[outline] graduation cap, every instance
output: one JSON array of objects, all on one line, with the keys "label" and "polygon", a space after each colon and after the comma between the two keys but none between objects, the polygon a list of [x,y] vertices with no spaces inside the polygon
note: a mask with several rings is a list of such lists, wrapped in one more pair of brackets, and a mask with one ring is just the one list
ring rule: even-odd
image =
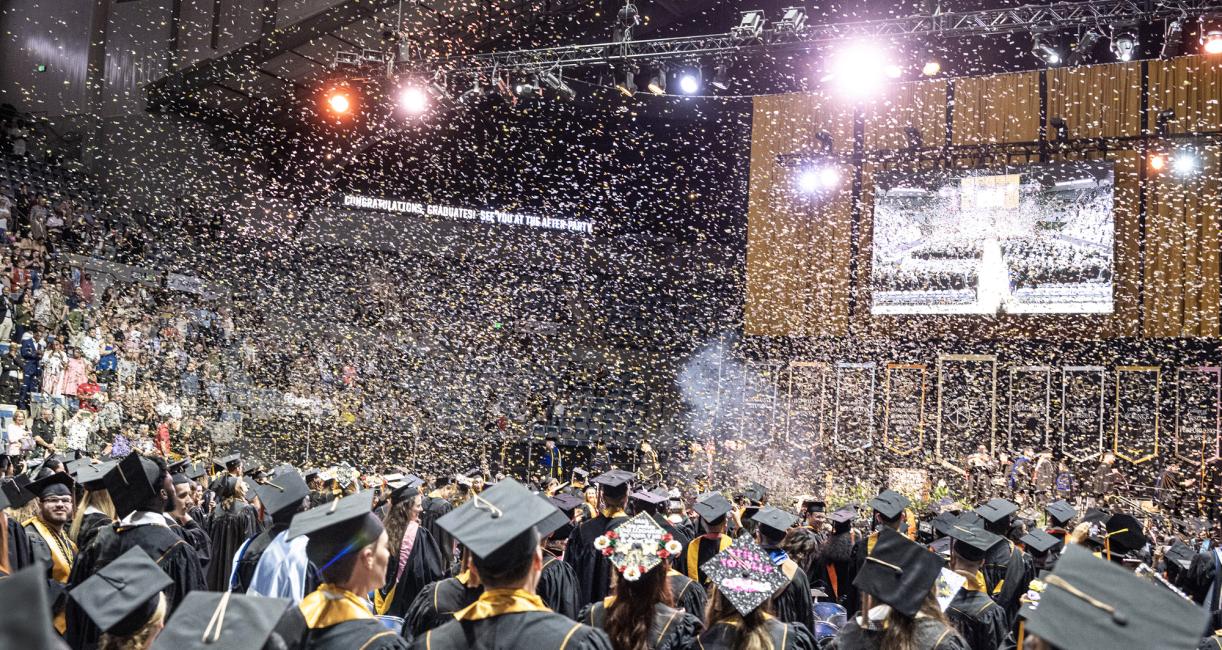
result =
[{"label": "graduation cap", "polygon": [[767,495],[767,491],[765,487],[757,482],[752,482],[745,488],[741,494],[749,500],[758,503],[763,501]]},{"label": "graduation cap", "polygon": [[841,525],[850,523],[857,517],[857,513],[855,509],[847,507],[835,511],[828,516],[827,519],[835,524],[841,524]]},{"label": "graduation cap", "polygon": [[572,479],[571,483],[586,483],[589,479],[589,472],[581,468],[574,468],[572,471]]},{"label": "graduation cap", "polygon": [[570,525],[571,521],[569,516],[555,505],[552,498],[538,495],[538,498],[546,502],[554,510],[548,516],[536,525],[538,532],[541,537],[546,537]]},{"label": "graduation cap", "polygon": [[191,462],[187,459],[181,459],[179,460],[168,464],[167,468],[170,474],[183,473]]},{"label": "graduation cap", "polygon": [[230,592],[219,593],[196,590],[187,594],[152,646],[153,650],[245,650],[264,647],[283,615],[292,604],[291,600],[252,596]]},{"label": "graduation cap", "polygon": [[382,523],[371,511],[373,492],[363,491],[296,514],[293,518],[287,532],[286,541],[308,534],[307,556],[322,571],[336,560],[350,552],[355,552],[376,541],[384,529]]},{"label": "graduation cap", "polygon": [[0,648],[52,648],[61,647],[58,634],[52,626],[52,618],[46,615],[51,609],[47,583],[47,567],[38,561],[0,581],[0,602],[5,604],[0,610]]},{"label": "graduation cap", "polygon": [[136,452],[132,452],[113,467],[103,478],[103,482],[115,505],[118,518],[127,516],[157,496],[160,487],[158,483],[161,470],[155,462],[142,456]]},{"label": "graduation cap", "polygon": [[699,567],[717,587],[719,591],[741,615],[746,616],[757,609],[790,583],[790,579],[772,562],[768,554],[748,536],[744,535],[734,539],[731,545]]},{"label": "graduation cap", "polygon": [[26,489],[32,481],[29,477],[24,474],[18,474],[12,478],[3,480],[0,484],[0,488],[3,492],[6,500],[11,508],[21,508],[31,501],[35,495]]},{"label": "graduation cap", "polygon": [[766,538],[777,539],[783,538],[787,530],[797,524],[799,520],[797,516],[772,506],[764,506],[750,518],[761,525],[761,532]]},{"label": "graduation cap", "polygon": [[733,509],[733,505],[720,492],[708,492],[699,497],[693,507],[701,519],[707,522],[715,522],[723,517]]},{"label": "graduation cap", "polygon": [[1177,539],[1166,551],[1164,555],[1167,561],[1172,563],[1184,570],[1188,569],[1196,554],[1192,547]]},{"label": "graduation cap", "polygon": [[1141,523],[1134,516],[1124,513],[1118,513],[1109,517],[1105,524],[1106,531],[1105,546],[1110,553],[1126,554],[1141,550],[1146,544],[1148,540],[1144,534]]},{"label": "graduation cap", "polygon": [[1153,582],[1138,577],[1123,568],[1094,557],[1089,551],[1077,545],[1068,545],[1051,574],[1042,578],[1046,585],[1036,606],[1023,608],[1028,632],[1059,648],[1156,648],[1168,650],[1191,650],[1198,647],[1208,614],[1192,602]]},{"label": "graduation cap", "polygon": [[64,473],[53,473],[33,482],[27,488],[29,492],[40,499],[49,496],[72,496],[72,490],[75,484],[71,477]]},{"label": "graduation cap", "polygon": [[884,527],[879,532],[875,545],[853,582],[854,586],[880,600],[906,616],[914,616],[938,579],[945,562],[938,556],[899,533]]},{"label": "graduation cap", "polygon": [[678,543],[671,539],[667,531],[657,524],[649,514],[643,513],[630,518],[594,540],[594,548],[605,555],[610,548],[611,553],[606,557],[626,581],[636,581],[644,574],[653,569],[673,553],[677,554],[681,549]]},{"label": "graduation cap", "polygon": [[826,505],[824,501],[814,496],[804,496],[799,499],[800,507],[808,513],[821,512],[825,512]]},{"label": "graduation cap", "polygon": [[613,498],[619,498],[626,494],[628,490],[628,484],[635,476],[631,473],[623,470],[614,469],[594,477],[591,482],[602,487],[604,494]]},{"label": "graduation cap", "polygon": [[548,498],[549,502],[555,507],[567,515],[571,515],[573,511],[584,503],[583,500],[571,494],[563,493]]},{"label": "graduation cap", "polygon": [[1083,523],[1103,523],[1110,517],[1110,513],[1101,509],[1092,507],[1088,509],[1082,519]]},{"label": "graduation cap", "polygon": [[424,480],[416,475],[405,475],[401,480],[396,481],[397,485],[391,484],[393,490],[390,495],[391,500],[397,504],[411,498],[420,493],[420,487],[424,484]]},{"label": "graduation cap", "polygon": [[1064,526],[1077,516],[1078,512],[1066,500],[1058,500],[1046,505],[1045,509],[1048,514],[1051,521],[1059,526]]},{"label": "graduation cap", "polygon": [[900,493],[890,490],[884,490],[868,503],[870,507],[881,514],[887,519],[891,520],[896,518],[912,503],[909,499]]},{"label": "graduation cap", "polygon": [[233,453],[214,460],[212,465],[220,471],[224,471],[236,466],[237,464],[241,462],[242,458],[240,453]]},{"label": "graduation cap", "polygon": [[990,524],[999,522],[1010,516],[1019,509],[1018,505],[1008,500],[1001,498],[994,498],[976,508],[974,512]]},{"label": "graduation cap", "polygon": [[299,507],[304,499],[309,496],[309,489],[301,475],[296,470],[290,469],[277,474],[273,479],[255,486],[255,492],[268,515],[274,515],[290,508]]},{"label": "graduation cap", "polygon": [[1019,541],[1034,555],[1043,555],[1055,549],[1058,545],[1062,544],[1062,540],[1042,530],[1035,529],[1022,536]]},{"label": "graduation cap", "polygon": [[161,591],[174,582],[149,556],[141,547],[133,547],[96,572],[70,591],[70,595],[89,616],[101,631],[120,637],[130,636],[147,624],[158,608]]},{"label": "graduation cap", "polygon": [[959,522],[959,517],[949,511],[945,511],[935,516],[930,523],[932,527],[939,535],[948,535],[952,526]]},{"label": "graduation cap", "polygon": [[64,467],[66,472],[75,479],[81,470],[96,463],[96,462],[93,458],[86,456],[81,457],[64,463]]},{"label": "graduation cap", "polygon": [[982,561],[989,550],[1002,541],[1000,536],[989,532],[978,526],[970,525],[963,525],[956,521],[947,529],[947,534],[953,541],[950,549],[956,554],[971,562]]},{"label": "graduation cap", "polygon": [[437,525],[457,539],[479,559],[483,569],[496,572],[517,566],[533,551],[537,541],[534,537],[534,527],[555,512],[555,507],[548,502],[539,498],[514,479],[508,478],[479,494],[475,495],[465,503],[437,520]]},{"label": "graduation cap", "polygon": [[310,478],[320,475],[320,470],[315,468],[311,468],[313,469],[307,469],[303,474],[303,476],[308,482]]},{"label": "graduation cap", "polygon": [[639,490],[631,493],[630,498],[638,504],[638,509],[643,511],[654,512],[658,511],[669,498],[665,495],[645,490]]}]

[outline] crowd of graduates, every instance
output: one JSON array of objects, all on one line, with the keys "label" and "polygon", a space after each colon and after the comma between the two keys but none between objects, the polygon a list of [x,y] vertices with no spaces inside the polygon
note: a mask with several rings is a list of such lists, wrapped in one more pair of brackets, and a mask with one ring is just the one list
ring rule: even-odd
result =
[{"label": "crowd of graduates", "polygon": [[991,497],[972,509],[946,499],[933,519],[917,518],[911,499],[887,488],[867,502],[831,510],[820,496],[798,496],[791,510],[769,502],[769,491],[759,484],[695,494],[641,485],[637,474],[615,468],[593,477],[575,470],[568,485],[542,487],[504,477],[488,484],[480,473],[424,478],[401,472],[362,474],[347,466],[303,471],[288,465],[247,467],[240,453],[196,463],[134,452],[121,459],[52,459],[2,482],[0,534],[0,647],[133,649],[138,648],[424,648],[807,649],[1222,648],[1218,529],[1202,520],[1174,520],[1171,529],[1151,532],[1151,513],[1080,507],[1060,499],[1033,513],[1002,497]]}]

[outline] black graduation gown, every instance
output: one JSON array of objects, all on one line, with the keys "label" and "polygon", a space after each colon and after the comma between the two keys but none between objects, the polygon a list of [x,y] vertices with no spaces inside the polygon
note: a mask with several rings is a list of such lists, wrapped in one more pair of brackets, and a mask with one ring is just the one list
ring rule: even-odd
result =
[{"label": "black graduation gown", "polygon": [[945,612],[951,623],[960,633],[971,650],[995,650],[1000,647],[1007,635],[1009,629],[1006,612],[983,592],[962,588],[956,595]]},{"label": "black graduation gown", "polygon": [[207,520],[207,515],[205,511],[202,507],[196,506],[188,509],[187,514],[191,519],[197,522],[203,522]]},{"label": "black graduation gown", "polygon": [[845,608],[851,614],[856,611],[858,598],[856,589],[853,585],[857,570],[854,553],[857,542],[857,532],[851,530],[833,534],[821,546],[810,564],[811,570],[808,577],[813,586],[828,594],[838,604]]},{"label": "black graduation gown", "polygon": [[206,574],[208,589],[212,591],[227,591],[229,587],[229,579],[234,555],[245,541],[257,533],[256,515],[252,506],[236,499],[227,509],[219,505],[207,523],[211,544],[212,556],[209,561]]},{"label": "black graduation gown", "polygon": [[[708,579],[704,572],[700,567],[710,559],[718,554],[721,550],[721,543],[719,538],[710,538],[703,536],[692,539],[692,542],[685,546],[680,554],[672,560],[672,566],[678,571],[697,581],[701,585],[707,587]],[[698,544],[696,576],[688,574],[688,552],[691,544]]]},{"label": "black graduation gown", "polygon": [[445,577],[447,572],[448,563],[429,532],[425,527],[421,526],[417,528],[417,536],[401,576],[396,585],[388,584],[393,579],[398,566],[398,549],[394,549],[391,554],[387,572],[388,583],[382,590],[382,597],[388,596],[393,589],[393,596],[389,606],[385,613],[392,616],[403,617],[417,596],[427,585]]},{"label": "black graduation gown", "polygon": [[236,583],[232,591],[239,593],[246,593],[250,587],[252,578],[259,561],[273,539],[288,528],[288,523],[274,524],[263,532],[255,536],[247,546],[237,564],[236,577]]},{"label": "black graduation gown", "polygon": [[[918,618],[916,622],[916,647],[925,650],[970,650],[954,628],[932,619]],[[857,624],[855,616],[847,622],[836,637],[823,646],[823,650],[878,650],[881,646],[882,630],[864,630]]]},{"label": "black graduation gown", "polygon": [[[765,628],[769,633],[773,650],[818,650],[819,647],[812,633],[803,627],[784,623],[774,618],[768,618],[765,622]],[[737,645],[740,626],[724,622],[720,622],[709,627],[699,638],[700,647],[704,650],[733,650]]]},{"label": "black graduation gown", "polygon": [[[25,528],[29,544],[33,555],[33,559],[42,563],[46,570],[46,582],[48,586],[48,596],[53,612],[61,611],[67,598],[67,589],[66,585],[55,580],[52,576],[52,551],[50,546],[53,542],[44,538],[32,524]],[[72,555],[72,549],[68,548],[68,553]],[[72,556],[70,561],[76,559]]]},{"label": "black graduation gown", "polygon": [[[988,551],[981,569],[988,593],[1006,612],[1008,626],[1015,622],[1021,604],[1019,599],[1026,593],[1029,583],[1036,576],[1031,558],[1009,540],[1005,540]],[[1001,590],[996,590],[1001,583]]]},{"label": "black graduation gown", "polygon": [[416,638],[412,646],[412,650],[497,650],[506,649],[543,650],[614,650],[604,632],[579,623],[554,612],[528,611],[516,613],[509,613],[474,621],[453,620]]},{"label": "black graduation gown", "polygon": [[810,584],[806,573],[791,560],[786,560],[781,567],[786,574],[790,576],[790,584],[783,588],[773,599],[774,616],[784,623],[800,624],[810,631],[814,631],[814,619],[810,589]]},{"label": "black graduation gown", "polygon": [[[206,588],[204,575],[194,548],[167,526],[145,525],[130,527],[112,525],[100,529],[92,544],[78,553],[68,584],[70,590],[131,548],[141,547],[173,581],[163,592],[167,598],[169,615],[189,591]],[[72,648],[83,648],[97,641],[98,631],[88,615],[70,597],[66,606],[67,631],[65,638]]]},{"label": "black graduation gown", "polygon": [[201,565],[206,571],[211,559],[211,540],[207,531],[195,520],[189,520],[185,525],[176,525],[175,528],[182,538],[190,544],[195,549]]},{"label": "black graduation gown", "polygon": [[[33,550],[28,536],[23,526],[12,517],[6,515],[8,547],[7,551],[9,567],[15,572],[31,565],[33,561]],[[4,577],[4,574],[0,573],[0,577]]]},{"label": "black graduation gown", "polygon": [[535,592],[551,610],[575,620],[579,611],[577,600],[578,596],[577,577],[571,565],[544,550],[544,563]]},{"label": "black graduation gown", "polygon": [[595,540],[628,519],[627,515],[620,515],[613,518],[601,514],[572,530],[566,545],[565,561],[572,566],[577,578],[578,593],[577,604],[581,607],[603,599],[610,593],[610,581],[612,566],[609,560],[594,547]]},{"label": "black graduation gown", "polygon": [[456,578],[447,578],[435,582],[425,587],[416,597],[407,610],[403,631],[403,635],[410,640],[421,636],[426,632],[454,620],[453,614],[476,601],[483,592],[482,586],[466,586]]},{"label": "black graduation gown", "polygon": [[685,547],[691,542],[692,537],[687,529],[679,527],[671,523],[664,515],[658,514],[653,514],[652,517],[667,533],[671,534],[672,538]]},{"label": "black graduation gown", "polygon": [[[669,607],[658,602],[654,607],[654,615],[648,635],[648,649],[653,650],[685,650],[696,647],[698,637],[704,626],[699,619],[682,610]],[[578,617],[579,622],[598,629],[604,629],[607,611],[604,602],[596,602],[584,608]]]},{"label": "black graduation gown", "polygon": [[[301,650],[406,650],[409,646],[405,639],[391,631],[376,619],[354,619],[323,628],[307,630],[300,646]],[[294,607],[290,612],[300,610]]]},{"label": "black graduation gown", "polygon": [[436,524],[438,519],[453,510],[453,506],[445,499],[438,497],[425,497],[422,501],[422,511],[420,515],[420,526],[428,531],[446,561],[445,567],[448,572],[453,561],[455,541],[453,537]]},{"label": "black graduation gown", "polygon": [[1185,578],[1188,593],[1198,605],[1203,605],[1213,592],[1213,607],[1218,608],[1222,598],[1222,580],[1215,581],[1218,577],[1218,563],[1216,551],[1211,549],[1196,555],[1191,562]]},{"label": "black graduation gown", "polygon": [[83,515],[75,542],[78,548],[83,550],[96,536],[98,531],[102,528],[111,524],[113,520],[104,513],[98,512],[93,512]]},{"label": "black graduation gown", "polygon": [[672,594],[676,607],[692,615],[703,622],[707,603],[707,593],[698,583],[672,569],[668,577]]}]

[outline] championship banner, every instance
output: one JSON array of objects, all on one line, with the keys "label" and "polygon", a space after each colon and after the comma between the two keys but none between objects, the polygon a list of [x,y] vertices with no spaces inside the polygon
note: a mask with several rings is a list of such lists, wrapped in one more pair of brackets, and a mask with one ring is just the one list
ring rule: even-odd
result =
[{"label": "championship banner", "polygon": [[889,468],[887,474],[888,480],[887,487],[901,494],[916,502],[928,500],[930,483],[927,469],[897,468]]},{"label": "championship banner", "polygon": [[924,447],[925,405],[927,376],[927,364],[887,363],[885,374],[885,390],[883,436],[883,444],[885,448],[900,455],[908,455],[919,451]]},{"label": "championship banner", "polygon": [[1198,468],[1202,467],[1205,461],[1218,454],[1220,424],[1219,401],[1222,397],[1222,367],[1186,367],[1178,369],[1175,409],[1174,450],[1176,458]]},{"label": "championship banner", "polygon": [[1068,459],[1079,462],[1097,458],[1103,454],[1104,436],[1105,368],[1101,366],[1067,366],[1062,368],[1061,404],[1062,408],[1060,447],[1063,455]]},{"label": "championship banner", "polygon": [[969,454],[973,453],[977,445],[987,443],[989,450],[996,450],[997,357],[993,355],[938,355],[937,423],[935,452],[938,459],[944,464],[962,471],[962,465]]},{"label": "championship banner", "polygon": [[1159,450],[1159,417],[1161,368],[1157,366],[1117,366],[1116,371],[1114,414],[1113,451],[1117,457],[1134,464],[1140,464],[1157,458]]},{"label": "championship banner", "polygon": [[829,402],[831,366],[823,362],[805,362],[793,361],[789,366],[788,397],[786,420],[786,432],[787,440],[812,449],[822,441],[824,433],[824,418]]},{"label": "championship banner", "polygon": [[771,439],[774,428],[779,377],[781,365],[773,362],[751,362],[746,365],[742,380],[742,391],[741,395],[742,413],[739,430],[744,439],[754,440]]},{"label": "championship banner", "polygon": [[1051,426],[1051,366],[1025,366],[1010,368],[1009,385],[1007,440],[1009,449],[1017,451],[1029,446],[1038,452],[1050,444]]},{"label": "championship banner", "polygon": [[874,403],[876,364],[872,362],[860,363],[838,362],[835,367],[835,408],[833,440],[836,447],[848,450],[863,450],[872,446],[875,426]]}]

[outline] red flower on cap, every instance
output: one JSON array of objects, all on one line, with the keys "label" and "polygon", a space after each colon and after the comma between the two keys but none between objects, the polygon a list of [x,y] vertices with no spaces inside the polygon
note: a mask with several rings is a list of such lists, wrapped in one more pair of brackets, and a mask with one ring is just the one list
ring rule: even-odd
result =
[{"label": "red flower on cap", "polygon": [[657,553],[658,557],[662,559],[666,559],[669,557],[669,553],[663,548],[664,549],[659,549]]},{"label": "red flower on cap", "polygon": [[609,538],[610,539],[617,539],[618,535],[616,531],[612,530],[605,533],[605,536]]},{"label": "red flower on cap", "polygon": [[671,541],[673,537],[670,533],[666,533],[660,538],[663,543]]},{"label": "red flower on cap", "polygon": [[609,557],[610,556],[614,553],[614,549],[611,547],[607,547],[602,550],[602,554],[605,556]]}]

